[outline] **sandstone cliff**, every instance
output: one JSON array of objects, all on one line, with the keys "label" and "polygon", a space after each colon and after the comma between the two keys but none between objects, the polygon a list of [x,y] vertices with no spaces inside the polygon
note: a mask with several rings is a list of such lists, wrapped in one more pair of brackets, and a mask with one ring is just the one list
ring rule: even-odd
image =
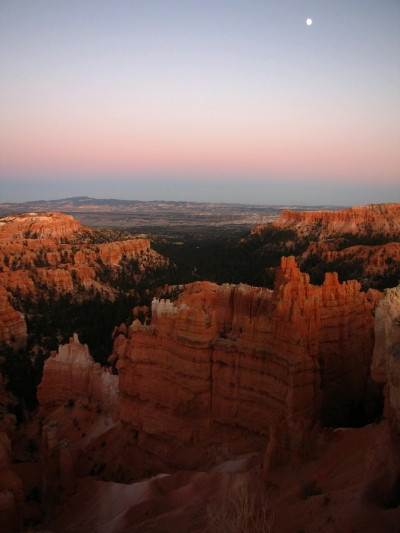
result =
[{"label": "sandstone cliff", "polygon": [[[397,481],[400,464],[393,433],[387,433],[385,423],[355,429],[320,430],[320,423],[345,424],[352,417],[355,405],[366,404],[373,342],[373,310],[379,300],[374,293],[362,294],[356,281],[340,284],[335,274],[327,275],[322,286],[313,286],[291,257],[282,259],[273,291],[242,285],[218,285],[207,282],[190,284],[175,302],[154,299],[150,326],[135,320],[131,326],[116,327],[113,360],[117,360],[118,376],[96,366],[76,336],[46,362],[39,393],[42,448],[45,459],[43,495],[57,494],[63,503],[49,527],[56,533],[84,532],[93,527],[121,532],[130,527],[146,527],[156,531],[209,531],[204,510],[208,499],[222,501],[229,485],[250,484],[265,494],[275,518],[274,531],[281,533],[306,527],[310,532],[343,530],[366,533],[398,523]],[[388,352],[395,352],[399,294],[388,291],[376,310],[378,323],[385,324],[383,337],[378,326],[374,376],[386,381]],[[392,427],[398,423],[395,374],[391,377],[393,399],[387,403]],[[307,479],[315,480],[318,493],[299,497]],[[214,466],[208,473],[175,471],[183,469],[204,469]],[[161,476],[135,483],[130,482],[162,472]],[[99,497],[106,507],[98,511]],[[259,464],[265,451],[263,470]],[[379,353],[380,339],[386,339]],[[295,469],[286,464],[296,462]]]},{"label": "sandstone cliff", "polygon": [[192,468],[255,449],[264,449],[268,440],[270,426],[279,418],[311,426],[319,420],[328,425],[347,424],[354,415],[354,410],[365,401],[373,343],[373,328],[372,305],[356,281],[340,284],[335,274],[327,275],[322,288],[311,285],[307,274],[300,272],[293,258],[283,258],[277,273],[274,291],[250,287],[194,283],[175,303],[154,300],[151,325],[145,326],[136,320],[129,329],[127,338],[121,335],[116,339],[114,357],[118,359],[121,420],[135,431],[138,447],[170,466]]},{"label": "sandstone cliff", "polygon": [[393,429],[397,431],[400,436],[400,286],[391,289],[387,289],[384,296],[380,301],[375,312],[375,334],[376,340],[373,354],[372,369],[372,375],[373,379],[379,382],[386,383],[386,394],[385,392],[386,403],[385,407],[387,416],[390,418]]},{"label": "sandstone cliff", "polygon": [[12,296],[0,286],[0,343],[13,344],[18,346],[25,343],[27,335],[27,329],[25,320],[22,314],[14,309],[9,302],[9,296]]},{"label": "sandstone cliff", "polygon": [[290,228],[296,230],[299,234],[306,235],[315,233],[322,239],[347,233],[358,234],[394,234],[398,235],[400,231],[400,204],[393,203],[389,204],[372,204],[365,206],[353,207],[342,210],[334,211],[319,211],[301,212],[286,210],[282,211],[278,221],[273,224],[277,227],[284,228]]},{"label": "sandstone cliff", "polygon": [[[116,328],[112,360],[117,361],[118,377],[95,365],[84,346],[75,338],[46,361],[38,395],[46,450],[57,450],[58,464],[60,460],[59,443],[67,438],[74,447],[64,446],[62,454],[74,463],[80,429],[88,434],[87,424],[94,424],[92,417],[81,419],[82,411],[93,407],[108,417],[118,441],[114,449],[121,450],[117,464],[123,464],[127,480],[143,475],[145,471],[170,471],[177,468],[197,468],[214,464],[238,454],[265,450],[272,428],[282,421],[288,424],[300,444],[293,443],[298,458],[310,456],[307,440],[314,425],[321,420],[324,426],[353,423],[354,409],[368,399],[368,380],[373,341],[373,319],[371,310],[375,302],[359,291],[358,282],[339,283],[336,275],[327,275],[322,287],[311,285],[307,274],[301,273],[293,257],[283,258],[277,273],[274,291],[242,285],[224,285],[202,282],[190,284],[174,303],[155,299],[152,306],[152,323],[144,326],[136,319],[130,327]],[[95,467],[93,456],[98,464],[105,451],[90,452],[91,440],[86,437],[81,445],[81,472]],[[72,441],[70,423],[62,421],[72,417],[77,420]],[[113,427],[121,422],[124,429]]]},{"label": "sandstone cliff", "polygon": [[285,255],[296,254],[300,267],[309,273],[314,282],[321,283],[324,272],[337,271],[341,280],[356,279],[362,283],[363,290],[370,288],[381,290],[397,285],[400,279],[400,204],[373,204],[334,211],[310,211],[304,212],[283,210],[279,219],[268,226],[255,227],[247,241],[253,240],[256,247],[262,245],[260,253],[265,253],[264,247],[274,253],[277,242],[282,249],[287,248]]},{"label": "sandstone cliff", "polygon": [[70,402],[71,407],[79,399],[86,399],[90,397],[94,402],[99,404],[112,418],[116,417],[118,410],[118,377],[111,374],[111,369],[107,369],[94,362],[89,353],[87,345],[80,344],[78,337],[75,333],[74,337],[70,339],[70,343],[59,347],[58,353],[52,353],[51,357],[46,360],[42,381],[38,388],[38,398],[40,406],[39,415],[45,417],[59,407]]},{"label": "sandstone cliff", "polygon": [[375,344],[371,369],[373,379],[381,383],[385,383],[385,399],[384,416],[387,420],[381,423],[384,431],[372,448],[365,466],[365,483],[364,498],[370,504],[376,505],[382,508],[400,512],[400,361],[400,285],[398,287],[386,290],[375,311]]},{"label": "sandstone cliff", "polygon": [[6,240],[35,239],[44,239],[48,238],[52,240],[68,239],[73,238],[78,234],[86,233],[88,235],[92,234],[91,230],[82,225],[79,221],[75,220],[72,216],[59,213],[48,212],[46,213],[31,213],[19,215],[10,215],[0,218],[0,241]]},{"label": "sandstone cliff", "polygon": [[[41,445],[45,459],[43,475],[44,479],[43,496],[46,501],[57,501],[73,493],[78,477],[89,474],[93,470],[97,470],[94,448],[101,457],[103,449],[100,443],[104,442],[104,435],[112,432],[117,421],[119,393],[118,388],[118,376],[112,374],[111,369],[102,367],[94,362],[89,353],[87,345],[82,345],[75,333],[69,343],[59,347],[58,353],[54,353],[45,363],[43,378],[38,390],[38,397],[40,405],[38,416],[41,428]],[[115,473],[115,469],[122,467],[111,454],[108,468]],[[116,455],[121,451],[121,446],[115,446]],[[121,435],[120,444],[124,443]]]},{"label": "sandstone cliff", "polygon": [[335,249],[335,243],[331,241],[320,241],[316,242],[311,242],[307,250],[303,255],[303,259],[312,254],[317,256],[323,261],[330,263],[337,261],[362,263],[363,271],[367,274],[378,274],[387,272],[391,270],[395,271],[400,269],[400,242],[394,242],[382,245],[371,246],[359,245],[349,247],[339,251]]},{"label": "sandstone cliff", "polygon": [[[12,215],[0,218],[0,286],[6,288],[21,297],[25,297],[29,294],[34,295],[40,290],[45,293],[50,289],[60,293],[72,293],[81,288],[98,292],[112,299],[117,291],[110,284],[113,269],[119,269],[124,262],[137,261],[140,269],[149,268],[163,264],[165,260],[151,249],[149,240],[141,238],[124,239],[120,242],[101,242],[102,236],[81,224],[71,216],[58,213],[46,213],[38,214],[30,213],[22,215]],[[136,275],[140,278],[140,272]]]}]

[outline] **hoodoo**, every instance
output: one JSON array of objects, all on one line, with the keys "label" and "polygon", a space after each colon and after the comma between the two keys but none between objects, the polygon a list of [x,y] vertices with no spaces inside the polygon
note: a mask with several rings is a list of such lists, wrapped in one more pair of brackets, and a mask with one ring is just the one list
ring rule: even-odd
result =
[{"label": "hoodoo", "polygon": [[340,284],[335,274],[327,275],[322,287],[311,285],[307,274],[301,273],[293,257],[283,258],[277,273],[274,291],[240,285],[192,284],[175,303],[154,300],[152,325],[143,325],[137,320],[132,324],[126,337],[121,335],[116,339],[114,355],[119,373],[120,419],[137,434],[137,444],[146,452],[158,457],[166,466],[178,468],[197,468],[237,454],[264,448],[268,440],[270,426],[277,418],[312,425],[321,419],[324,425],[347,424],[368,396],[369,370],[373,345],[373,322],[371,304],[356,281]]},{"label": "hoodoo", "polygon": [[60,213],[47,212],[38,214],[11,215],[0,218],[0,287],[6,287],[14,293],[18,293],[23,296],[34,295],[41,291],[51,289],[60,294],[73,293],[82,288],[105,295],[112,299],[118,291],[108,283],[107,275],[113,268],[117,268],[124,262],[137,261],[140,268],[162,264],[166,261],[151,249],[149,239],[135,238],[129,234],[123,236],[123,240],[111,242],[107,242],[107,237],[83,225],[71,216]]},{"label": "hoodoo", "polygon": [[[68,532],[87,518],[91,524],[116,520],[112,514],[100,519],[87,514],[85,503],[95,490],[111,501],[116,488],[131,496],[118,504],[128,523],[147,521],[147,516],[129,514],[130,507],[137,509],[137,491],[160,488],[155,501],[164,496],[169,503],[169,491],[191,491],[198,482],[208,492],[222,483],[248,483],[251,478],[271,491],[278,531],[285,531],[287,498],[298,506],[299,497],[289,485],[291,475],[299,485],[299,477],[314,470],[328,492],[331,485],[341,494],[346,474],[346,501],[356,490],[357,498],[344,504],[346,523],[353,524],[364,518],[364,508],[372,503],[388,509],[397,505],[397,489],[400,460],[396,451],[398,439],[398,380],[396,362],[398,298],[397,290],[388,291],[379,304],[375,293],[362,293],[356,280],[340,284],[336,274],[327,274],[321,287],[310,283],[308,274],[300,272],[294,257],[282,258],[273,290],[257,287],[199,282],[189,284],[175,301],[153,299],[151,324],[143,324],[136,318],[129,328],[124,324],[114,329],[114,348],[110,361],[119,373],[96,364],[75,335],[45,362],[43,379],[38,392],[41,448],[44,459],[44,502],[55,496],[61,505],[50,530]],[[374,338],[373,308],[376,312],[376,343],[372,377],[386,384],[386,413],[391,424],[371,425],[359,430],[321,430],[321,426],[358,425],[360,414],[372,416],[376,390],[369,377]],[[190,501],[182,513],[196,521]],[[391,520],[383,511],[375,511],[374,520]],[[167,526],[166,530],[186,531],[183,521],[179,527]],[[331,496],[324,494],[313,505],[328,501]],[[345,453],[349,452],[352,465],[346,465]],[[283,493],[279,496],[274,488],[276,481]],[[381,469],[390,483],[382,482]],[[13,516],[14,502],[7,516]],[[297,465],[288,472],[288,463]]]}]

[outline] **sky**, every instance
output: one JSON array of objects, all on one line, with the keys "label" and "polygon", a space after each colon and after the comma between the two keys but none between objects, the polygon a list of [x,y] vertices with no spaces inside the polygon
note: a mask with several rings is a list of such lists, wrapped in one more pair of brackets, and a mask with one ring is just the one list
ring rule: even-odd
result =
[{"label": "sky", "polygon": [[96,0],[0,0],[0,202],[15,202],[86,195],[93,197],[152,200],[220,201],[258,204],[353,205],[400,201],[400,1],[394,0]]}]

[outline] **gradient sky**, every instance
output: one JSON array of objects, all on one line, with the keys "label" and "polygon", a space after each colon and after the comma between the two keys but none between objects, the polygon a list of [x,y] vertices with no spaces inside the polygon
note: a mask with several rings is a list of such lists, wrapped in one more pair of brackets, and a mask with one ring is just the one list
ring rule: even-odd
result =
[{"label": "gradient sky", "polygon": [[[400,200],[400,1],[394,0],[70,0],[4,0],[0,2],[0,202],[59,198],[76,195],[152,200],[228,201],[263,204],[349,205]],[[314,19],[311,26],[305,25],[308,17]]]}]

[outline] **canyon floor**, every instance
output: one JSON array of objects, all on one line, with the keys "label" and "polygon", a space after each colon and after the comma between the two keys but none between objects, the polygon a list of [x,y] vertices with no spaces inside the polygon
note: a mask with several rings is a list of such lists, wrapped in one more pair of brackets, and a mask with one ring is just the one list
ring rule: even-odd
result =
[{"label": "canyon floor", "polygon": [[[180,471],[170,474],[162,474],[131,484],[123,484],[101,480],[100,476],[93,475],[79,480],[73,495],[65,498],[55,511],[50,512],[45,523],[37,526],[34,530],[58,533],[124,532],[159,533],[209,533],[220,530],[213,526],[213,520],[225,506],[231,512],[230,500],[243,485],[249,493],[256,495],[256,507],[265,502],[270,529],[262,530],[277,533],[297,532],[316,533],[320,532],[337,533],[398,533],[400,525],[399,493],[392,494],[393,500],[385,500],[385,465],[380,464],[376,446],[387,447],[387,421],[357,429],[338,429],[322,444],[318,456],[306,464],[281,466],[265,476],[262,469],[263,455],[258,453],[250,454],[219,464],[207,472]],[[14,468],[22,480],[26,491],[32,490],[40,478],[42,463],[17,463]],[[38,504],[32,501],[25,509],[26,517],[39,519]]]},{"label": "canyon floor", "polygon": [[[142,232],[153,231],[159,232],[166,228],[173,227],[178,228],[193,227],[197,228],[197,232],[206,232],[213,228],[226,228],[236,231],[250,229],[256,225],[263,224],[276,220],[281,212],[287,206],[189,202],[143,201],[115,200],[117,199],[102,200],[86,197],[75,197],[50,201],[38,201],[15,204],[7,203],[0,204],[0,216],[15,213],[56,211],[71,215],[82,223],[90,227],[97,228],[111,227],[121,229],[130,229],[138,233]],[[315,207],[299,206],[289,206],[294,210],[315,210]],[[316,209],[342,209],[337,206],[322,206]]]}]

